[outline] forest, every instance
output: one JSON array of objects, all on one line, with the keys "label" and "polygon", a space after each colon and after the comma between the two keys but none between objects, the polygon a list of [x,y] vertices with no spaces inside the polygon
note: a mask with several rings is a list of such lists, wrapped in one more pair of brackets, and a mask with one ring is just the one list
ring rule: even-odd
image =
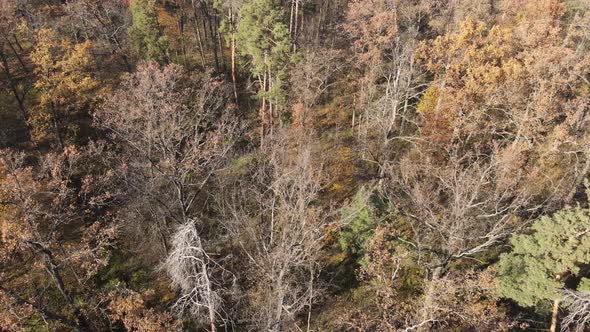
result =
[{"label": "forest", "polygon": [[590,0],[0,0],[0,332],[67,332],[196,332],[511,331],[590,332]]}]

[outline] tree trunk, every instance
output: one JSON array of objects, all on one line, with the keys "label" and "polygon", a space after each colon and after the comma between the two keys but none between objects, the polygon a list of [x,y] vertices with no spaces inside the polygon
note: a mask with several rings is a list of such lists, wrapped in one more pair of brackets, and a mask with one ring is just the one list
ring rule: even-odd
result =
[{"label": "tree trunk", "polygon": [[184,31],[185,25],[185,15],[184,10],[181,10],[180,17],[178,21],[178,26],[180,37],[181,49],[184,63],[186,64],[187,60],[187,52],[185,42],[185,35]]},{"label": "tree trunk", "polygon": [[552,316],[551,321],[550,332],[556,332],[557,328],[557,323],[560,300],[559,299],[555,299],[553,303]]},{"label": "tree trunk", "polygon": [[203,46],[203,42],[201,36],[200,30],[198,26],[198,15],[197,8],[194,0],[193,2],[193,28],[196,34],[200,57],[203,68],[205,68],[205,59]]},{"label": "tree trunk", "polygon": [[[322,23],[323,7],[323,3],[320,7],[319,11],[318,16],[317,15],[318,21],[317,28],[315,32],[315,39],[314,43],[315,45],[319,45],[319,41],[321,25],[323,22]],[[312,34],[314,33],[313,31]]]},{"label": "tree trunk", "polygon": [[60,148],[63,149],[64,147],[64,143],[63,138],[61,132],[59,128],[59,123],[60,121],[58,116],[58,112],[56,111],[56,107],[53,101],[51,102],[50,103],[50,108],[52,115],[52,121],[56,137]]},{"label": "tree trunk", "polygon": [[565,202],[571,202],[575,195],[579,186],[583,183],[586,178],[586,176],[590,170],[590,153],[586,153],[586,158],[587,158],[583,168],[578,174],[570,191],[567,196]]},{"label": "tree trunk", "polygon": [[238,105],[237,81],[236,76],[236,36],[235,25],[233,12],[230,6],[230,21],[232,31],[231,34],[231,71],[234,94],[234,96],[236,105]]},{"label": "tree trunk", "polygon": [[[261,107],[259,112],[260,122],[260,134],[261,146],[264,145],[264,136],[265,130],[264,125],[265,121],[266,103],[266,99],[267,98],[263,97]],[[264,92],[262,93],[266,92],[266,73],[264,73],[264,78],[262,78],[259,74],[258,77],[260,84],[262,84],[261,89]]]},{"label": "tree trunk", "polygon": [[5,74],[11,90],[16,100],[22,117],[24,121],[27,125],[27,131],[28,129],[28,114],[24,104],[24,96],[21,97],[18,91],[17,85],[14,79],[8,63],[8,60],[2,49],[2,45],[0,45],[0,57]]},{"label": "tree trunk", "polygon": [[311,321],[312,309],[314,289],[313,290],[314,276],[314,269],[312,264],[310,264],[310,274],[309,295],[308,310],[307,321],[307,325],[306,332],[310,332],[311,330]]},{"label": "tree trunk", "polygon": [[[435,285],[433,281],[439,279],[442,273],[442,267],[436,267],[433,272],[431,278],[429,281],[427,289],[425,291],[422,306],[420,313],[420,322],[426,322],[432,319],[431,314],[432,316],[431,310],[434,299]],[[425,332],[430,330],[430,324],[425,324],[418,327],[417,331],[421,332]]]},{"label": "tree trunk", "polygon": [[210,45],[208,37],[209,32],[208,34],[207,24],[205,19],[204,17],[201,21],[203,26],[203,32],[204,44],[206,49],[210,49]]},{"label": "tree trunk", "polygon": [[277,292],[276,296],[275,313],[274,320],[272,323],[272,327],[268,330],[273,331],[280,331],[281,322],[283,314],[283,305],[285,294],[283,285],[283,281],[285,270],[281,269],[277,278],[275,286],[275,291]]},{"label": "tree trunk", "polygon": [[39,243],[37,242],[28,242],[29,246],[43,255],[45,259],[45,266],[46,270],[54,282],[54,284],[64,299],[69,305],[72,308],[74,315],[78,321],[76,325],[80,331],[90,331],[90,325],[86,317],[76,304],[67,291],[60,271],[51,251]]},{"label": "tree trunk", "polygon": [[220,70],[220,65],[218,52],[216,43],[217,45],[216,31],[214,31],[214,27],[213,20],[211,16],[207,10],[205,10],[205,14],[209,27],[210,36],[212,44],[212,49],[214,54],[215,64],[216,71],[219,72]]},{"label": "tree trunk", "polygon": [[[25,72],[29,73],[30,71],[27,67],[24,61],[15,48],[10,40],[7,39],[7,43],[10,48],[15,56],[19,62],[19,63]],[[24,51],[21,46],[16,36],[14,36],[15,43],[22,53]]]},{"label": "tree trunk", "polygon": [[223,50],[223,44],[221,34],[219,30],[220,26],[219,19],[217,15],[215,17],[215,29],[216,33],[217,43],[219,50],[219,55],[221,60],[221,64],[224,72],[227,73],[227,68]]},{"label": "tree trunk", "polygon": [[294,13],[294,4],[295,0],[291,0],[290,18],[289,27],[289,33],[292,38],[293,34],[292,36],[293,29],[293,25]]},{"label": "tree trunk", "polygon": [[205,276],[206,280],[206,281],[207,303],[210,323],[211,332],[215,332],[216,331],[215,320],[215,312],[214,305],[212,297],[212,292],[211,285],[210,281],[208,277],[208,273],[206,264],[202,264],[202,271],[201,273]]},{"label": "tree trunk", "polygon": [[298,33],[298,24],[299,16],[298,18],[299,4],[299,0],[295,0],[295,17],[294,21],[293,38],[292,42],[293,44],[293,51],[296,52],[297,50],[297,42],[296,44]]},{"label": "tree trunk", "polygon": [[[273,100],[273,96],[269,96],[269,112],[268,116],[269,122],[269,131],[271,138],[273,135],[274,121]],[[271,91],[272,87],[273,87],[272,74],[270,68],[268,70],[268,76],[267,91]]]}]

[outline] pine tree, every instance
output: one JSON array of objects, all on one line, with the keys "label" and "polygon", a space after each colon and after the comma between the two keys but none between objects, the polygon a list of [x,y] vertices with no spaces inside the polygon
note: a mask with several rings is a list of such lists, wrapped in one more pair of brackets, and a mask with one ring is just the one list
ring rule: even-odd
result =
[{"label": "pine tree", "polygon": [[132,0],[130,6],[132,17],[132,25],[129,29],[129,33],[130,37],[133,42],[136,49],[141,55],[147,59],[155,60],[161,63],[168,62],[168,41],[165,35],[163,34],[162,29],[158,21],[155,0]]},{"label": "pine tree", "polygon": [[[285,79],[290,47],[289,31],[287,26],[283,21],[284,11],[271,0],[252,0],[244,3],[240,9],[239,14],[240,18],[236,38],[241,54],[249,59],[251,74],[259,79],[260,87],[258,96],[262,101],[260,113],[261,119],[261,138],[264,134],[264,125],[267,120],[272,128],[273,106],[282,105],[285,95],[282,83]],[[268,100],[268,115],[266,115]]]},{"label": "pine tree", "polygon": [[237,20],[236,13],[238,12],[241,5],[241,0],[214,0],[214,6],[219,12],[223,13],[227,12],[227,15],[224,14],[220,25],[220,31],[225,37],[226,41],[230,48],[231,60],[231,73],[233,86],[234,98],[237,105],[238,103],[237,81],[236,72],[236,46]]},{"label": "pine tree", "polygon": [[549,301],[553,301],[553,319],[552,330],[555,329],[556,314],[563,295],[564,282],[568,278],[580,278],[580,265],[590,262],[590,208],[582,208],[578,206],[574,208],[566,208],[556,213],[552,217],[544,216],[534,222],[532,227],[533,233],[514,236],[511,241],[513,248],[511,252],[501,255],[498,265],[499,278],[499,295],[515,300],[520,305],[529,307],[536,306],[542,306]]},{"label": "pine tree", "polygon": [[377,198],[363,187],[355,195],[350,205],[345,207],[341,211],[341,216],[344,220],[351,218],[350,223],[343,227],[339,235],[339,242],[343,250],[347,250],[353,255],[361,259],[364,257],[366,247],[372,237],[377,226],[377,218],[375,205],[373,201]]}]

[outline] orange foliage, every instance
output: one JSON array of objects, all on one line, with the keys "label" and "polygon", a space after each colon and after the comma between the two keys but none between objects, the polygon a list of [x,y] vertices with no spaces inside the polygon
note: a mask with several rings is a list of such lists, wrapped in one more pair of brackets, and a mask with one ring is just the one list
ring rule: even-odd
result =
[{"label": "orange foliage", "polygon": [[111,292],[108,297],[110,298],[111,302],[108,308],[111,312],[109,315],[111,319],[123,322],[127,331],[150,332],[174,331],[174,320],[172,315],[167,312],[161,312],[151,308],[147,309],[144,297],[153,295],[153,292],[148,291],[142,294],[129,290],[115,292]]},{"label": "orange foliage", "polygon": [[60,131],[62,126],[68,127],[72,130],[77,130],[72,123],[61,123],[60,118],[83,111],[91,102],[93,98],[91,94],[97,87],[98,83],[90,72],[91,67],[95,64],[91,52],[93,45],[91,41],[75,44],[66,39],[62,39],[57,36],[56,32],[50,29],[42,29],[37,32],[37,43],[35,48],[31,53],[31,60],[35,66],[35,72],[37,79],[35,86],[39,92],[39,106],[31,116],[31,123],[33,127],[33,138],[38,141],[44,141],[51,135],[50,130]]},{"label": "orange foliage", "polygon": [[354,40],[354,50],[360,53],[359,58],[363,64],[368,65],[375,64],[381,60],[381,53],[385,48],[389,46],[393,38],[397,33],[397,29],[396,14],[393,8],[388,7],[387,1],[381,0],[355,0],[350,3],[348,13],[346,25],[346,30]]}]

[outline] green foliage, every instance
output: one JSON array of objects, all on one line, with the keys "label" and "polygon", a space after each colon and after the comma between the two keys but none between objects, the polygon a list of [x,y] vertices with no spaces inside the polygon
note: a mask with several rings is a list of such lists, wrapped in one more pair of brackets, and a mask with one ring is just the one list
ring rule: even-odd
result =
[{"label": "green foliage", "polygon": [[22,330],[25,331],[46,332],[54,331],[48,323],[41,317],[37,315],[34,315],[27,320],[26,324],[28,328]]},{"label": "green foliage", "polygon": [[304,1],[302,5],[302,10],[305,15],[309,15],[314,14],[318,12],[318,5],[311,1]]},{"label": "green foliage", "polygon": [[118,250],[112,250],[108,265],[101,269],[95,277],[95,282],[102,287],[106,288],[110,288],[120,284],[136,289],[142,289],[150,287],[153,280],[145,269],[141,266],[141,262],[134,259],[129,253]]},{"label": "green foliage", "polygon": [[512,252],[501,255],[498,265],[498,271],[500,278],[499,295],[513,299],[522,306],[531,306],[540,305],[543,301],[559,299],[561,296],[559,291],[563,286],[563,277],[568,274],[577,275],[580,270],[580,264],[590,262],[590,209],[578,207],[574,208],[567,208],[556,213],[551,217],[545,216],[535,221],[532,227],[533,233],[529,235],[518,235],[513,237],[511,241],[513,248]]},{"label": "green foliage", "polygon": [[231,45],[231,40],[232,32],[235,32],[236,25],[236,21],[235,17],[229,18],[224,12],[226,8],[224,7],[235,7],[234,3],[230,0],[213,0],[213,9],[221,15],[220,25],[218,31],[222,35],[225,42],[225,46],[230,47]]},{"label": "green foliage", "polygon": [[565,16],[567,17],[566,18],[574,16],[574,14],[578,12],[582,12],[582,13],[588,10],[590,6],[586,1],[582,0],[565,0],[564,3],[566,7],[566,14],[570,14]]},{"label": "green foliage", "polygon": [[285,79],[290,49],[290,41],[288,27],[283,21],[284,11],[271,0],[251,0],[244,3],[239,12],[240,20],[238,26],[236,38],[240,54],[248,58],[250,62],[251,73],[255,76],[263,75],[268,72],[272,74],[272,82],[270,91],[261,91],[259,97],[278,99],[284,98],[283,83]]},{"label": "green foliage", "polygon": [[283,22],[284,13],[282,9],[274,4],[272,0],[252,0],[247,2],[241,7],[240,14],[240,21],[238,26],[237,37],[238,42],[242,54],[251,58],[252,72],[255,75],[262,74],[265,70],[285,63],[290,48],[288,27]]},{"label": "green foliage", "polygon": [[347,226],[342,229],[339,235],[339,242],[343,250],[347,251],[356,257],[362,259],[365,253],[365,249],[369,240],[370,240],[378,223],[378,214],[380,210],[384,209],[386,205],[379,196],[369,192],[363,188],[358,191],[352,200],[351,204],[341,209],[340,213],[343,220],[347,220],[352,219]]},{"label": "green foliage", "polygon": [[247,175],[251,167],[255,162],[256,158],[256,154],[247,154],[236,158],[232,160],[228,167],[224,172],[224,176],[243,176]]},{"label": "green foliage", "polygon": [[136,49],[141,55],[147,59],[152,59],[164,64],[168,58],[168,40],[164,35],[161,27],[158,21],[155,0],[132,0],[130,6],[132,17],[132,25],[129,29],[129,35]]},{"label": "green foliage", "polygon": [[577,287],[577,291],[584,292],[589,292],[590,290],[590,279],[583,277],[585,278],[581,278],[580,282]]}]

